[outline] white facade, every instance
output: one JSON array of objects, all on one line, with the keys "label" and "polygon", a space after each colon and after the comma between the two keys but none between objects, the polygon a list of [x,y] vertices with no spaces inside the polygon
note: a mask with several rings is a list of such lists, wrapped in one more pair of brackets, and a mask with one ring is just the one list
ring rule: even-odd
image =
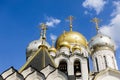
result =
[{"label": "white facade", "polygon": [[101,71],[109,67],[110,68],[118,70],[118,69],[115,58],[114,54],[115,54],[113,51],[109,50],[100,50],[98,51],[97,51],[93,54],[92,59],[93,59],[94,67],[95,72]]}]

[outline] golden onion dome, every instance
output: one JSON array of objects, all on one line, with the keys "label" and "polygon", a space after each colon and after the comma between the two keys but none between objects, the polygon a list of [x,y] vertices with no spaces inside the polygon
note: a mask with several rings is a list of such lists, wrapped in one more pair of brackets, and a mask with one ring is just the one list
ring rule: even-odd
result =
[{"label": "golden onion dome", "polygon": [[50,47],[48,51],[51,52],[55,52],[56,53],[57,52],[56,48],[52,47],[51,48]]},{"label": "golden onion dome", "polygon": [[[58,49],[60,47],[60,43],[61,45],[63,41],[64,41],[70,44],[70,45],[75,45],[76,44],[81,45],[85,47],[87,47],[87,41],[83,35],[77,32],[73,31],[68,31],[70,32],[65,32],[61,35],[59,36],[56,42],[56,48]],[[73,46],[71,46],[71,47],[72,47]]]},{"label": "golden onion dome", "polygon": [[64,41],[63,41],[59,44],[59,48],[62,47],[66,47],[70,48],[70,44],[68,42]]},{"label": "golden onion dome", "polygon": [[76,45],[72,47],[72,48],[73,53],[76,49],[81,50],[81,47],[78,45]]}]

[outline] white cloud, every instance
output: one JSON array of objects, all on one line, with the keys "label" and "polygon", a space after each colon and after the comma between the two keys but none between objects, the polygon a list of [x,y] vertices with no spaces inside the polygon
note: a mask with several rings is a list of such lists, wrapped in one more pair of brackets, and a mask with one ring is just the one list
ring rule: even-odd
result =
[{"label": "white cloud", "polygon": [[115,42],[116,42],[116,46],[119,47],[120,47],[120,33],[119,35],[120,31],[120,5],[117,4],[120,4],[120,1],[116,1],[118,2],[113,2],[114,6],[116,7],[114,11],[113,9],[112,16],[114,13],[114,17],[111,19],[109,24],[108,25],[104,25],[100,28],[100,32],[101,32],[111,37],[111,39],[112,37]]},{"label": "white cloud", "polygon": [[84,11],[85,16],[86,15],[88,15],[92,16],[92,13],[91,13],[86,10],[87,11]]},{"label": "white cloud", "polygon": [[47,17],[47,20],[46,25],[49,27],[54,27],[62,21],[56,18],[51,17]]},{"label": "white cloud", "polygon": [[98,15],[102,10],[103,10],[104,6],[106,3],[106,1],[104,0],[85,0],[82,5],[83,5],[83,7],[90,9],[94,9]]},{"label": "white cloud", "polygon": [[115,8],[112,14],[110,15],[112,16],[116,16],[114,15],[120,14],[120,1],[113,1],[113,6],[114,4]]},{"label": "white cloud", "polygon": [[57,38],[57,36],[51,33],[50,36],[50,37],[52,40],[56,40]]}]

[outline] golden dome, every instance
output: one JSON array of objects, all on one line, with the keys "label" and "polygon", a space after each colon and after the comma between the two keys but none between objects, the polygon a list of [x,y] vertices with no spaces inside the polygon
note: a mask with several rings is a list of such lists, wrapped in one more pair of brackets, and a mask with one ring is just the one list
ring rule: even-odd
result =
[{"label": "golden dome", "polygon": [[87,47],[87,42],[84,36],[81,34],[77,32],[71,31],[67,32],[65,32],[61,35],[59,36],[56,42],[56,48],[59,48],[61,43],[64,41],[68,42],[71,46],[72,45],[76,44],[81,45],[85,47]]},{"label": "golden dome", "polygon": [[50,47],[48,51],[51,52],[55,52],[56,53],[57,52],[55,48],[53,47],[51,47],[51,49]]}]

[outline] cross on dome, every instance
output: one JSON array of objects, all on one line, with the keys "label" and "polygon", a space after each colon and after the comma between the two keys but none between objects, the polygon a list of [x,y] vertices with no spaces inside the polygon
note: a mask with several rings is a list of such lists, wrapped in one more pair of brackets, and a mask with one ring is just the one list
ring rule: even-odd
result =
[{"label": "cross on dome", "polygon": [[73,16],[70,16],[66,19],[70,21],[70,31],[72,31],[72,22],[74,18]]},{"label": "cross on dome", "polygon": [[43,23],[40,24],[42,25],[40,25],[42,30],[46,30],[47,29],[47,25]]},{"label": "cross on dome", "polygon": [[47,25],[43,23],[41,23],[40,27],[41,29],[42,39],[46,39],[46,35]]},{"label": "cross on dome", "polygon": [[97,32],[99,31],[99,26],[98,25],[100,21],[100,19],[95,17],[95,19],[94,17],[91,21],[94,23],[95,23]]}]

